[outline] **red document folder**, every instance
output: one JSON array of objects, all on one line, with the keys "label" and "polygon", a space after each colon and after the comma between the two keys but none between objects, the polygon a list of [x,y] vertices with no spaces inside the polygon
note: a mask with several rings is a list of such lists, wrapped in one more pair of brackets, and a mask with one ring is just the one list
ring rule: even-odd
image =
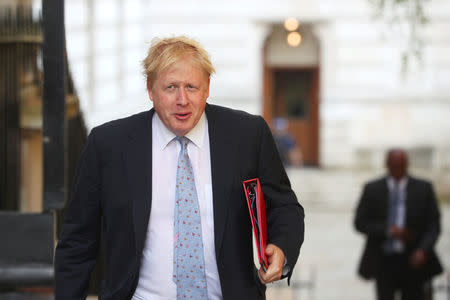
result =
[{"label": "red document folder", "polygon": [[255,178],[243,182],[244,189],[250,216],[251,221],[256,243],[259,262],[265,272],[268,267],[268,261],[265,252],[267,241],[267,230],[266,209],[265,202],[260,183],[259,179]]}]

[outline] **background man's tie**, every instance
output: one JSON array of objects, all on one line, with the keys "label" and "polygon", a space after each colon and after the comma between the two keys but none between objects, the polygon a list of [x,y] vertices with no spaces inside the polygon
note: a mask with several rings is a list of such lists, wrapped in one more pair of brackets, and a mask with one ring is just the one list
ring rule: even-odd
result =
[{"label": "background man's tie", "polygon": [[[399,211],[400,193],[399,184],[395,183],[393,188],[390,194],[389,208],[388,217],[388,228],[392,226],[396,226],[397,222],[397,219]],[[384,248],[385,249],[385,253],[390,254],[394,253],[396,251],[395,247],[396,239],[392,237],[389,237],[386,242]]]},{"label": "background man's tie", "polygon": [[205,272],[202,236],[201,219],[193,171],[187,150],[188,139],[184,137],[176,137],[175,139],[180,142],[181,148],[178,159],[176,183],[176,194],[174,214],[174,252],[173,279],[177,286],[177,299],[193,299],[198,300],[207,299],[207,288]]}]

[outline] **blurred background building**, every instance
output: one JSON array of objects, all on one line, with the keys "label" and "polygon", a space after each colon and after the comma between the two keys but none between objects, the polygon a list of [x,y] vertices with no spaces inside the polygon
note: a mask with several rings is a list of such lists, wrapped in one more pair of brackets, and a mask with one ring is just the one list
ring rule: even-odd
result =
[{"label": "blurred background building", "polygon": [[[362,183],[375,174],[382,174],[386,149],[399,145],[409,151],[413,171],[434,181],[443,207],[443,232],[438,250],[447,269],[450,265],[449,217],[450,213],[450,44],[450,2],[446,0],[422,1],[428,22],[414,29],[404,20],[391,21],[401,9],[389,7],[386,15],[376,18],[376,0],[285,0],[174,1],[153,0],[65,0],[65,9],[68,64],[71,76],[67,100],[67,119],[77,117],[69,149],[82,145],[85,136],[83,125],[89,131],[95,126],[110,120],[127,116],[151,107],[146,91],[140,63],[144,57],[152,39],[182,34],[197,39],[209,52],[217,72],[212,78],[209,102],[263,115],[270,125],[277,117],[285,120],[288,134],[293,137],[301,152],[301,165],[309,168],[288,168],[292,183],[307,213],[306,241],[294,281],[303,294],[300,299],[366,299],[373,294],[373,288],[356,278],[356,266],[363,240],[352,231],[351,221]],[[39,114],[33,116],[34,94],[40,89],[30,87],[40,73],[39,56],[35,56],[36,65],[21,77],[23,103],[29,103],[26,109],[21,109],[21,148],[17,150],[16,164],[22,171],[16,174],[19,187],[14,209],[37,212],[42,210],[42,161]],[[277,290],[272,299],[294,299],[300,295],[276,285],[270,290]],[[423,47],[406,61],[403,57],[405,51],[411,51],[411,37],[418,34]],[[38,0],[3,0],[2,5],[26,4],[38,12],[42,3]],[[67,172],[69,185],[72,168]],[[79,150],[73,150],[74,161]],[[398,1],[413,4],[417,1]]]},{"label": "blurred background building", "polygon": [[[106,121],[147,109],[151,105],[147,97],[140,64],[153,37],[183,34],[198,39],[210,53],[217,72],[212,81],[210,102],[262,114],[269,123],[274,117],[283,116],[289,119],[289,129],[295,136],[302,148],[306,165],[330,168],[378,167],[382,165],[384,149],[394,144],[402,145],[411,150],[412,161],[421,167],[437,170],[450,168],[450,122],[448,118],[450,95],[450,42],[448,31],[450,24],[450,3],[445,0],[425,1],[425,12],[430,21],[419,30],[425,39],[421,61],[410,61],[407,73],[402,75],[402,52],[407,47],[409,32],[406,24],[389,25],[382,19],[374,19],[374,7],[368,0],[322,1],[287,0],[275,1],[221,1],[69,0],[66,5],[67,45],[76,85],[81,97],[81,106],[89,128]],[[288,17],[294,17],[300,24],[294,30],[302,36],[299,46],[289,46],[286,38],[289,32],[282,26]]]}]

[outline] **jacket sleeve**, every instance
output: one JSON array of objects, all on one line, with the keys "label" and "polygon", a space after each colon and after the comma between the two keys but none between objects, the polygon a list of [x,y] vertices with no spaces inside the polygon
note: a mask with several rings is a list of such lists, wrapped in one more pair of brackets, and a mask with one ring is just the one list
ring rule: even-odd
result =
[{"label": "jacket sleeve", "polygon": [[383,219],[376,216],[374,216],[374,212],[370,202],[371,200],[371,195],[377,191],[374,191],[374,187],[369,184],[366,184],[363,189],[363,191],[359,203],[357,207],[354,221],[354,225],[357,230],[362,233],[372,237],[379,238],[386,238],[387,234],[387,230],[386,225]]},{"label": "jacket sleeve", "polygon": [[423,233],[422,237],[419,242],[419,248],[426,250],[424,251],[429,251],[433,249],[436,242],[440,233],[441,228],[440,225],[440,214],[439,209],[433,188],[431,184],[426,184],[427,192],[427,199],[428,209],[426,215],[424,234]]},{"label": "jacket sleeve", "polygon": [[260,147],[258,176],[261,182],[267,209],[267,219],[268,243],[272,243],[281,248],[285,255],[289,272],[283,276],[289,279],[299,255],[300,249],[304,239],[304,212],[303,208],[299,203],[295,194],[291,188],[290,182],[283,166],[271,132],[264,119],[260,118],[261,126],[260,139],[261,143]]},{"label": "jacket sleeve", "polygon": [[95,266],[98,249],[100,224],[100,178],[99,163],[95,140],[95,128],[89,136],[86,146],[81,156],[73,186],[71,200],[66,208],[64,220],[55,253],[55,300],[77,300],[86,299],[90,274]]}]

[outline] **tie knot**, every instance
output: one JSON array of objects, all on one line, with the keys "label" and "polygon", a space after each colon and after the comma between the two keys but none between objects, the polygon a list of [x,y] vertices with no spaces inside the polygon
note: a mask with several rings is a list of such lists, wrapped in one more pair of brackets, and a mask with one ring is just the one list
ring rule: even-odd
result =
[{"label": "tie knot", "polygon": [[184,136],[179,136],[175,137],[175,140],[179,142],[181,146],[181,150],[183,151],[187,149],[187,145],[189,141],[189,139]]}]

